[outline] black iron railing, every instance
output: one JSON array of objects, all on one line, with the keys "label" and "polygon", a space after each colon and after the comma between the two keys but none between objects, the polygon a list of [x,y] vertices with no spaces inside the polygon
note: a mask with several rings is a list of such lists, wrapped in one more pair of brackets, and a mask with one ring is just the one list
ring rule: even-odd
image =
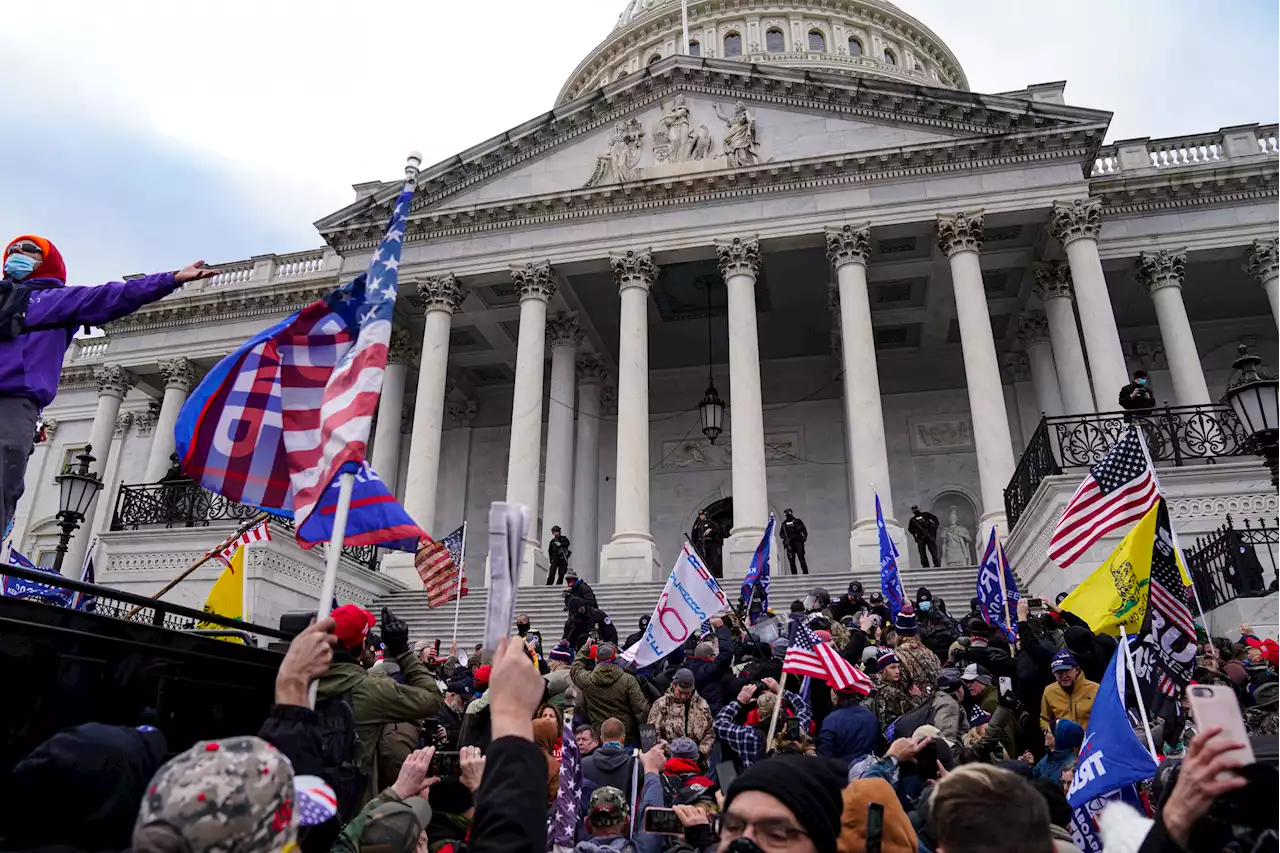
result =
[{"label": "black iron railing", "polygon": [[[215,522],[244,522],[258,514],[258,509],[238,503],[208,490],[193,481],[186,480],[152,484],[121,485],[111,524],[113,531],[134,530],[150,527],[179,528],[206,527]],[[343,558],[370,571],[377,571],[378,557],[376,546],[343,547]],[[292,519],[272,514],[272,524],[292,531],[295,527]]]},{"label": "black iron railing", "polygon": [[1230,406],[1217,405],[1156,408],[1143,413],[1115,412],[1042,418],[1005,492],[1005,509],[1010,528],[1016,525],[1044,477],[1094,466],[1101,460],[1131,424],[1137,424],[1142,431],[1154,463],[1179,467],[1191,464],[1211,464],[1221,458],[1253,456],[1248,437]]},{"label": "black iron railing", "polygon": [[[255,638],[261,646],[272,640],[290,640],[291,636],[273,628],[252,624],[156,599],[141,596],[108,587],[85,583],[52,573],[12,566],[4,566],[4,574],[38,584],[83,594],[76,609],[100,616],[147,624],[178,631],[235,632]],[[22,597],[56,606],[62,605],[36,594],[29,594]]]},{"label": "black iron railing", "polygon": [[1193,547],[1183,551],[1200,603],[1206,612],[1241,597],[1260,597],[1278,589],[1280,579],[1277,574],[1276,556],[1280,546],[1280,527],[1268,526],[1264,520],[1255,525],[1245,518],[1243,528],[1236,528],[1229,514],[1226,524],[1216,532],[1198,539]]}]

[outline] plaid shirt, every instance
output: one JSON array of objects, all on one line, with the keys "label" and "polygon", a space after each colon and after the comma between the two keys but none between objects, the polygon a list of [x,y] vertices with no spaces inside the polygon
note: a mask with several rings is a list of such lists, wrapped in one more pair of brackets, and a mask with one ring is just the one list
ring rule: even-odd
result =
[{"label": "plaid shirt", "polygon": [[[713,722],[713,730],[719,738],[733,748],[740,758],[742,771],[754,762],[762,758],[765,745],[763,735],[753,726],[738,724],[734,721],[741,707],[736,699],[724,706],[716,716]],[[799,695],[791,691],[783,690],[783,698],[804,730],[808,731],[812,717],[808,703]]]}]

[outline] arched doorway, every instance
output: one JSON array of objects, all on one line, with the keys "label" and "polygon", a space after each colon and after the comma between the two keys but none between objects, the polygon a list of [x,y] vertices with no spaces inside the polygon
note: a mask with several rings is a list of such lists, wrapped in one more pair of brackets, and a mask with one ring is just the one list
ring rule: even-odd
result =
[{"label": "arched doorway", "polygon": [[700,510],[715,526],[718,534],[710,537],[705,536],[700,528],[700,519],[696,515],[688,535],[690,541],[706,563],[709,571],[717,578],[722,577],[722,555],[723,541],[733,527],[733,498],[729,496],[712,502]]},{"label": "arched doorway", "polygon": [[961,491],[949,490],[941,492],[933,501],[932,512],[939,519],[938,544],[942,566],[972,566],[977,564],[975,551],[986,544],[976,541],[978,526],[977,512],[973,501]]}]

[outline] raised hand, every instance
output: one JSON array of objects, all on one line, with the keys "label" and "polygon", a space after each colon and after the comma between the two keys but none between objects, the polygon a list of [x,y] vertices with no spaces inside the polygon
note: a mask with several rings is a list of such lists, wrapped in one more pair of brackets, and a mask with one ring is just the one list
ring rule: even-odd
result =
[{"label": "raised hand", "polygon": [[414,751],[404,760],[396,781],[392,786],[397,795],[404,799],[424,794],[430,786],[439,781],[439,777],[428,777],[430,766],[436,750],[429,746]]},{"label": "raised hand", "polygon": [[214,277],[222,271],[218,269],[205,267],[205,261],[199,259],[174,273],[175,281],[179,283],[185,283],[191,281]]},{"label": "raised hand", "polygon": [[293,639],[278,671],[275,684],[275,700],[277,704],[304,707],[309,706],[308,691],[311,682],[325,674],[329,667],[337,640],[333,632],[336,623],[330,616],[308,626]]}]

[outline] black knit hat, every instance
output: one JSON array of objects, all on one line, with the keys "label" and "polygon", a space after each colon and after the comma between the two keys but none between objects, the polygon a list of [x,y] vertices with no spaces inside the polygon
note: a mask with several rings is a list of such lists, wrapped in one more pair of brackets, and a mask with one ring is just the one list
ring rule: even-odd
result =
[{"label": "black knit hat", "polygon": [[798,823],[810,837],[818,853],[835,853],[841,826],[843,806],[842,792],[846,782],[847,771],[836,761],[809,755],[778,755],[752,764],[729,788],[723,811],[728,812],[736,796],[744,791],[760,791],[774,797],[790,810]]}]

